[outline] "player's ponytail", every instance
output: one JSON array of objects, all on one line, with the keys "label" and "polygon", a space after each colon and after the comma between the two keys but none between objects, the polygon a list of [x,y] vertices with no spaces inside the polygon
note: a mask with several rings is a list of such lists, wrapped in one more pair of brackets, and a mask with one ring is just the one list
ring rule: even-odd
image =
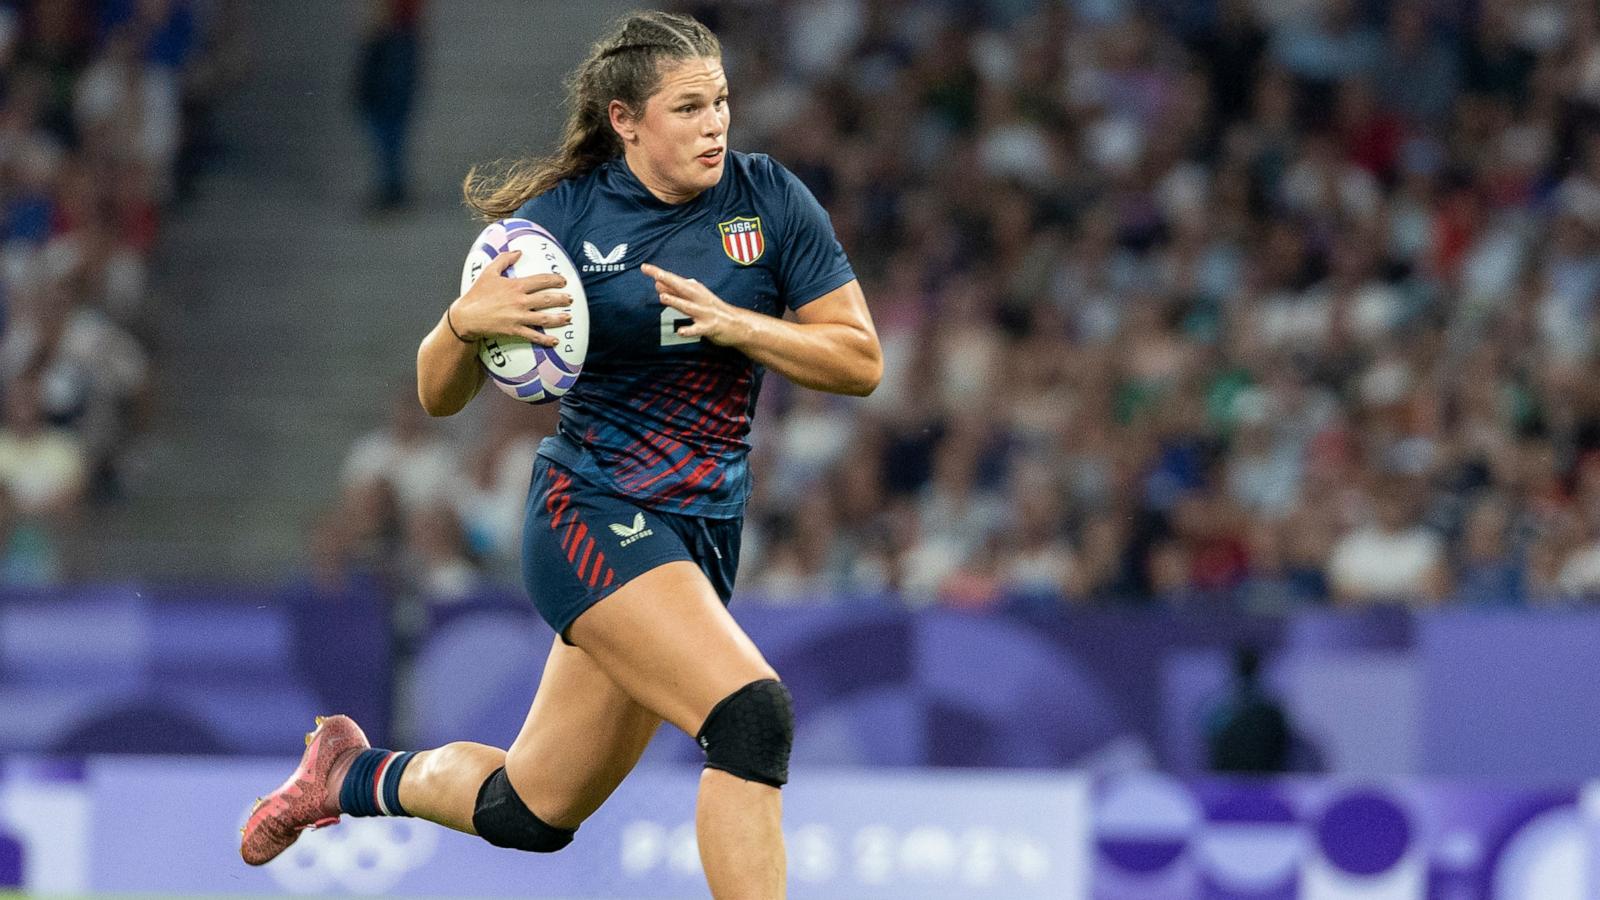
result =
[{"label": "player's ponytail", "polygon": [[610,124],[609,102],[619,99],[633,115],[643,115],[645,103],[660,83],[662,62],[721,56],[720,42],[706,26],[688,16],[654,11],[633,13],[621,19],[609,34],[592,47],[590,55],[567,80],[568,116],[559,150],[546,157],[495,163],[485,172],[475,165],[466,176],[463,188],[466,203],[487,220],[508,217],[529,200],[549,190],[565,179],[580,177],[623,153],[622,142]]}]

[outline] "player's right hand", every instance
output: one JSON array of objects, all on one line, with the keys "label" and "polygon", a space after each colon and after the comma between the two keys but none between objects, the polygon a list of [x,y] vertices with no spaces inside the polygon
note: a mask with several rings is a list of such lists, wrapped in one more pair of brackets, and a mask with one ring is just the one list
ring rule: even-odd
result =
[{"label": "player's right hand", "polygon": [[504,277],[504,271],[520,257],[520,251],[510,250],[493,259],[468,291],[451,304],[449,315],[455,329],[462,338],[473,340],[492,335],[514,336],[541,346],[556,346],[558,339],[535,329],[560,327],[571,322],[570,307],[572,296],[560,290],[567,283],[560,275],[547,273],[521,277]]}]

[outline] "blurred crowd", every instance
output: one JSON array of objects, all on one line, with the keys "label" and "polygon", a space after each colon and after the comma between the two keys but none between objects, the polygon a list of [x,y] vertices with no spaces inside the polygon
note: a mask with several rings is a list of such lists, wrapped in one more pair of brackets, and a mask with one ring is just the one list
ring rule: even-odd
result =
[{"label": "blurred crowd", "polygon": [[239,56],[223,44],[230,18],[227,0],[0,0],[0,409],[0,585],[42,584],[62,578],[62,535],[96,503],[116,498],[128,450],[148,414],[152,385],[151,323],[158,311],[146,277],[165,213],[183,193],[209,153],[208,121],[220,92],[234,78]]},{"label": "blurred crowd", "polygon": [[412,389],[398,391],[385,424],[360,437],[349,450],[339,475],[340,493],[319,516],[308,534],[309,564],[300,587],[312,595],[331,599],[378,590],[393,600],[395,634],[402,642],[423,633],[436,609],[522,583],[519,574],[523,516],[538,441],[555,430],[557,406],[527,406],[489,388],[468,414],[482,417],[482,427],[470,429],[477,443],[465,446],[422,409]]},{"label": "blurred crowd", "polygon": [[[800,175],[827,207],[862,280],[886,350],[886,381],[865,401],[820,395],[769,378],[752,437],[756,492],[749,509],[739,593],[774,604],[888,595],[908,603],[1033,610],[1066,604],[1136,602],[1278,611],[1309,603],[1547,604],[1600,594],[1600,73],[1600,12],[1593,3],[1556,0],[1199,0],[941,3],[904,0],[751,0],[684,5],[720,33],[731,84],[734,148],[768,152]],[[496,429],[476,451],[451,448],[408,413],[351,452],[344,511],[391,510],[389,531],[422,594],[445,596],[480,578],[513,572],[531,442],[549,425],[547,412],[495,409]],[[410,427],[438,471],[467,472],[475,493],[428,500],[429,478],[373,478]]]}]

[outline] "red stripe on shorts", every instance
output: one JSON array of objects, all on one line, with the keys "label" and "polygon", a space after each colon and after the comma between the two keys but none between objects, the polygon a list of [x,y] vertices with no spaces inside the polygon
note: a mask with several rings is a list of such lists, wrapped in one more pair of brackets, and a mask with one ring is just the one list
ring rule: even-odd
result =
[{"label": "red stripe on shorts", "polygon": [[[605,565],[604,551],[597,549],[595,538],[588,536],[588,526],[579,519],[577,510],[572,507],[568,489],[573,482],[570,476],[558,472],[553,475],[552,483],[546,498],[546,509],[551,515],[550,526],[553,532],[561,529],[562,514],[569,511],[560,545],[567,554],[568,562],[574,564],[577,577],[591,589],[610,587],[615,579],[615,570]],[[582,559],[578,559],[578,549],[581,545],[583,549]]]},{"label": "red stripe on shorts", "polygon": [[581,581],[585,580],[585,573],[587,570],[595,544],[594,538],[590,537],[585,545],[582,560],[578,567],[577,572],[578,579]]},{"label": "red stripe on shorts", "polygon": [[550,526],[553,530],[559,526],[562,514],[569,509],[571,500],[567,490],[571,482],[570,478],[557,472],[552,479],[552,484],[547,494],[546,503],[547,512],[552,515]]},{"label": "red stripe on shorts", "polygon": [[586,523],[579,520],[576,524],[576,532],[569,547],[567,556],[569,563],[575,563],[578,546],[582,543],[588,531]]}]

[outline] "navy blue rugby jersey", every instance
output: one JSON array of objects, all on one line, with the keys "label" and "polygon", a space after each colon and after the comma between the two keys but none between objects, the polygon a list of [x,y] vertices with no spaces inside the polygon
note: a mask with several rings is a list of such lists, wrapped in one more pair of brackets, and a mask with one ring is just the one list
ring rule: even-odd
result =
[{"label": "navy blue rugby jersey", "polygon": [[589,303],[591,332],[583,374],[561,401],[559,433],[542,441],[539,454],[652,510],[720,518],[740,516],[749,493],[747,434],[764,371],[740,351],[676,333],[690,318],[660,303],[653,281],[639,270],[645,262],[701,282],[725,302],[773,316],[800,307],[856,278],[824,210],[798,178],[765,155],[728,152],[720,182],[687,203],[670,205],[652,195],[620,157],[527,202],[515,215],[543,225],[561,242],[579,269]]}]

